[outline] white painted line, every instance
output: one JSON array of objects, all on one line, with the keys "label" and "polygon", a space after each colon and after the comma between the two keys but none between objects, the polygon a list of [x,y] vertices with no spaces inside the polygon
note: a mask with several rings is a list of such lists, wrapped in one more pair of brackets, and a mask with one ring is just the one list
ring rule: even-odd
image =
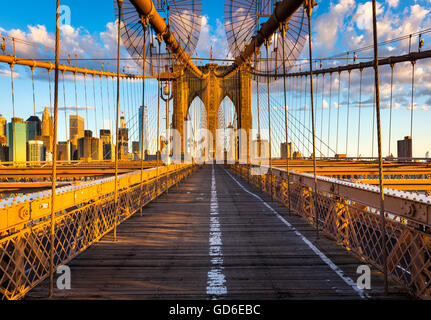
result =
[{"label": "white painted line", "polygon": [[218,215],[219,215],[218,209],[219,209],[217,196],[216,183],[214,171],[214,166],[213,164],[212,169],[211,200],[210,198],[210,215],[209,254],[211,258],[211,268],[207,276],[207,287],[206,291],[208,296],[209,294],[214,301],[218,296],[227,294],[227,288],[225,285],[226,280],[222,270],[224,270],[223,263],[224,263],[222,249],[222,236],[221,227]]},{"label": "white painted line", "polygon": [[277,218],[281,221],[295,233],[314,253],[320,257],[322,261],[326,263],[341,279],[348,285],[362,298],[369,298],[369,296],[364,290],[360,289],[352,279],[344,274],[344,272],[336,265],[322,252],[315,246],[302,234],[284,218],[271,206],[266,202],[259,196],[246,189],[231,173],[224,169],[229,176],[246,192],[261,201],[269,210],[275,214]]}]

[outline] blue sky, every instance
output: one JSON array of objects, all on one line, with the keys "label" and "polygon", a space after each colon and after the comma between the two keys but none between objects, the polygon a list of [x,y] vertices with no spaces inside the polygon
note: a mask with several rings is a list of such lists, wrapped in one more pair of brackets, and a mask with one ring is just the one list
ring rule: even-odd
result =
[{"label": "blue sky", "polygon": [[[314,57],[323,58],[364,47],[371,44],[370,1],[340,0],[329,1],[324,0],[314,9],[312,24]],[[62,4],[69,6],[71,10],[71,26],[62,32],[62,50],[88,57],[115,57],[115,33],[113,0],[62,0]],[[19,5],[26,10],[17,10],[16,3],[7,1],[3,4],[0,14],[0,33],[47,45],[53,47],[55,0],[40,1],[36,6],[34,0],[22,0]],[[385,41],[431,27],[431,0],[406,1],[402,0],[378,1],[379,41]],[[415,94],[414,117],[414,156],[423,157],[431,148],[431,143],[426,134],[431,110],[431,63],[427,60],[416,64],[416,78],[417,88]],[[203,21],[197,55],[201,57],[208,57],[212,45],[215,57],[224,58],[228,50],[223,25],[224,3],[220,1],[203,0]],[[395,67],[392,152],[396,152],[396,140],[409,134],[410,101],[409,103],[411,68],[409,63]],[[30,73],[28,69],[17,67],[15,83],[16,99],[16,116],[26,117],[32,113],[33,107],[31,88]],[[0,112],[8,118],[12,115],[10,98],[10,80],[8,66],[0,65],[0,94],[6,98],[1,101]],[[387,139],[390,68],[382,68],[382,114],[384,130],[384,150],[388,150]],[[368,142],[371,138],[372,124],[367,123],[372,117],[372,103],[364,106],[362,135],[361,154],[371,154]],[[36,75],[37,107],[39,113],[43,105],[49,105],[48,85],[46,72],[40,72]],[[408,52],[408,39],[380,47],[381,57]],[[323,108],[324,122],[328,119],[328,107],[332,108],[332,115],[336,114],[337,106],[335,97],[329,107],[328,91],[326,91],[316,108]],[[362,100],[372,102],[372,73],[364,71],[363,96]],[[352,73],[351,91],[352,95],[350,102],[355,113],[358,97],[359,75]],[[342,74],[341,113],[345,115],[345,105],[347,98],[347,74]],[[67,105],[74,105],[73,84],[71,77],[66,77]],[[83,83],[78,78],[78,87],[81,91],[78,98],[78,105],[83,106],[84,102],[82,97]],[[358,51],[357,56],[365,59],[372,56],[372,51]],[[22,56],[35,53],[23,47],[19,51]],[[431,38],[425,33],[425,49],[430,48]],[[417,35],[412,38],[412,50],[417,50]],[[329,66],[338,62],[326,61],[323,66]],[[338,86],[337,77],[333,77],[334,88]],[[307,57],[307,48],[303,49],[303,57]],[[348,149],[356,150],[356,142]],[[310,106],[305,104],[300,107],[306,110]],[[52,56],[47,51],[39,55]]]}]

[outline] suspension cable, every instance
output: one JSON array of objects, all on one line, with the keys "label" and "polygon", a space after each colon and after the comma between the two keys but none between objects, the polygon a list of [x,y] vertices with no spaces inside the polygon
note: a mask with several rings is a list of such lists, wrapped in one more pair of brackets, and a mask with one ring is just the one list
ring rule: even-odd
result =
[{"label": "suspension cable", "polygon": [[349,134],[349,122],[350,104],[350,97],[351,79],[351,70],[349,70],[348,73],[348,89],[347,108],[347,114],[346,133],[346,156],[348,156],[348,148],[349,140],[348,142]]},{"label": "suspension cable", "polygon": [[325,156],[324,155],[322,151],[323,133],[323,124],[324,106],[324,101],[325,83],[325,74],[323,74],[322,77],[322,85],[321,104],[321,115],[320,134],[320,149],[321,157]]},{"label": "suspension cable", "polygon": [[[140,213],[141,217],[143,214],[143,184],[144,178],[143,180],[144,162],[144,142],[145,120],[145,74],[146,52],[146,45],[147,25],[146,20],[141,16],[141,22],[143,29],[144,34],[143,35],[143,45],[142,68],[142,98],[141,117],[141,121],[142,125],[140,129],[141,129],[140,139],[141,167],[140,178],[141,182],[140,189],[141,198]],[[149,138],[145,137],[147,139]]]},{"label": "suspension cable", "polygon": [[393,101],[393,84],[394,66],[396,65],[392,64],[391,65],[391,75],[390,94],[390,110],[389,125],[389,129],[388,140],[389,138],[388,145],[388,156],[391,156],[391,142],[392,124],[392,119]]},{"label": "suspension cable", "polygon": [[89,129],[88,118],[88,104],[87,93],[87,89],[86,74],[84,74],[84,93],[85,101],[86,117],[85,122],[87,130]]},{"label": "suspension cable", "polygon": [[115,201],[114,224],[114,241],[118,240],[117,239],[117,235],[118,203],[118,174],[119,142],[119,136],[118,132],[119,128],[119,119],[120,97],[120,60],[121,38],[121,21],[123,5],[123,0],[117,0],[117,3],[119,12],[119,16],[117,24],[118,25],[117,36],[117,95],[116,118],[116,143],[115,150],[116,148],[115,160]]},{"label": "suspension cable", "polygon": [[336,134],[336,154],[338,154],[338,150],[339,132],[339,115],[341,106],[340,103],[340,98],[341,80],[341,72],[338,72],[339,77],[338,80],[338,100],[337,113],[337,117]]},{"label": "suspension cable", "polygon": [[[287,114],[288,110],[287,101],[286,82],[286,78],[285,74],[286,74],[285,51],[285,40],[287,25],[286,23],[281,24],[282,41],[282,45],[283,77],[283,83],[284,91],[283,89],[284,97],[284,109],[285,131],[286,154],[286,169],[287,177],[288,199],[288,209],[290,214],[291,208],[291,202],[290,181],[290,168],[289,157],[290,159],[289,150],[289,144],[288,125]],[[281,154],[281,149],[280,152]]]},{"label": "suspension cable", "polygon": [[[35,90],[35,85],[34,74],[35,66],[33,66],[31,67],[32,77],[32,85],[33,103],[34,114],[33,114],[36,118],[36,107]],[[36,139],[37,133],[37,126],[35,123],[34,128],[34,139]]]},{"label": "suspension cable", "polygon": [[[97,119],[97,110],[96,97],[95,80],[95,76],[93,73],[92,78],[93,90],[93,94],[94,112],[94,120],[96,136],[98,134]],[[103,157],[102,160],[104,160]],[[99,136],[100,138],[100,135]]]},{"label": "suspension cable", "polygon": [[270,180],[270,195],[273,200],[273,192],[272,188],[273,184],[272,179],[272,147],[271,126],[271,115],[270,94],[270,87],[269,66],[269,50],[270,40],[268,37],[266,40],[265,38],[266,55],[267,55],[266,59],[266,63],[268,75],[267,80],[267,84],[268,106],[268,119],[269,141],[269,166],[270,172],[269,176]]},{"label": "suspension cable", "polygon": [[359,95],[358,114],[358,134],[357,153],[357,157],[359,160],[360,156],[360,137],[361,119],[362,100],[362,86],[363,72],[363,68],[361,68],[360,71],[360,82]]},{"label": "suspension cable", "polygon": [[316,236],[319,237],[319,228],[317,198],[317,181],[316,158],[315,133],[314,105],[313,98],[313,80],[312,53],[311,30],[311,16],[313,4],[313,0],[308,0],[307,6],[308,26],[308,41],[309,47],[310,77],[311,111],[312,118],[313,146],[313,165],[314,187],[314,208],[315,218]]},{"label": "suspension cable", "polygon": [[331,119],[332,100],[332,77],[333,73],[331,71],[330,76],[330,86],[329,97],[328,116],[328,137],[327,135],[328,142],[327,144],[328,148],[327,153],[329,158],[330,155],[330,151],[329,149],[330,143],[330,131],[331,125],[330,127]]},{"label": "suspension cable", "polygon": [[[67,111],[66,98],[65,81],[65,71],[62,71],[62,75],[63,93],[64,110],[65,122],[65,128],[66,132],[65,137],[66,135],[66,141],[68,140],[69,132],[68,134],[67,115]],[[70,158],[69,160],[71,160]]]},{"label": "suspension cable", "polygon": [[410,136],[412,140],[413,138],[413,123],[414,105],[414,93],[415,75],[415,65],[416,61],[414,60],[411,61],[412,67],[411,86],[411,117],[410,130]]}]

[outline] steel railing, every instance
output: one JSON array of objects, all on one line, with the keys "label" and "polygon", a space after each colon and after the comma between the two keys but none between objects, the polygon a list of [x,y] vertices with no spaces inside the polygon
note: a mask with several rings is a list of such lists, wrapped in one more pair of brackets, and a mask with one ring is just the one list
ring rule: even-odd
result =
[{"label": "steel railing", "polygon": [[[119,187],[118,198],[118,211],[115,215],[115,199],[113,181],[107,181],[101,184],[90,183],[75,190],[60,192],[67,203],[56,209],[55,226],[55,239],[53,245],[50,241],[50,234],[51,222],[48,208],[41,207],[47,214],[35,214],[29,218],[2,230],[0,234],[0,298],[5,299],[20,299],[30,290],[49,276],[50,265],[49,260],[52,245],[54,250],[54,268],[67,263],[100,239],[114,228],[115,221],[119,224],[130,217],[148,203],[192,173],[196,167],[192,165],[173,165],[164,167],[145,170],[144,182],[140,183],[140,172],[120,176],[118,180]],[[15,215],[19,215],[16,204],[9,207]],[[49,203],[44,197],[41,201]],[[65,199],[72,199],[68,203]],[[80,200],[78,195],[83,195]],[[5,214],[4,210],[0,215]]]},{"label": "steel railing", "polygon": [[[289,176],[290,186],[290,195],[288,191],[287,171],[276,167],[264,174],[251,174],[252,166],[236,164],[228,166],[232,172],[248,181],[263,192],[273,195],[274,199],[288,206],[290,200],[291,212],[303,217],[311,224],[316,225],[316,215],[318,222],[318,228],[324,232],[348,250],[352,251],[379,269],[384,270],[382,251],[382,238],[381,217],[379,213],[378,188],[359,184],[351,183],[325,177],[319,177],[317,192],[313,192],[313,179],[311,175],[292,171]],[[410,290],[412,294],[423,299],[431,299],[431,234],[430,229],[431,199],[424,196],[415,195],[411,197],[406,197],[406,193],[393,190],[384,190],[388,195],[388,204],[386,214],[386,244],[388,255],[387,264],[388,276]]]}]

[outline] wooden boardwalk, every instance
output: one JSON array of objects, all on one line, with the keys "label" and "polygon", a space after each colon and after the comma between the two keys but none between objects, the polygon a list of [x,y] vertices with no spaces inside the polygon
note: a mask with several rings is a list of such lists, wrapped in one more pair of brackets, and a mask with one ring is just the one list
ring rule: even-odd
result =
[{"label": "wooden boardwalk", "polygon": [[[244,181],[230,176],[222,166],[207,165],[156,201],[145,207],[143,216],[136,215],[118,227],[118,241],[114,243],[110,234],[69,263],[71,270],[71,290],[55,290],[55,298],[62,299],[285,299],[361,299],[361,292],[356,291],[357,267],[365,263],[323,235],[316,240],[314,229],[300,217],[290,216],[285,208],[270,200]],[[372,290],[365,290],[369,298],[409,298],[406,293],[391,282],[389,297],[382,297],[383,279],[381,274],[373,269],[371,279]],[[48,290],[46,280],[27,295],[27,299],[46,298]]]}]

